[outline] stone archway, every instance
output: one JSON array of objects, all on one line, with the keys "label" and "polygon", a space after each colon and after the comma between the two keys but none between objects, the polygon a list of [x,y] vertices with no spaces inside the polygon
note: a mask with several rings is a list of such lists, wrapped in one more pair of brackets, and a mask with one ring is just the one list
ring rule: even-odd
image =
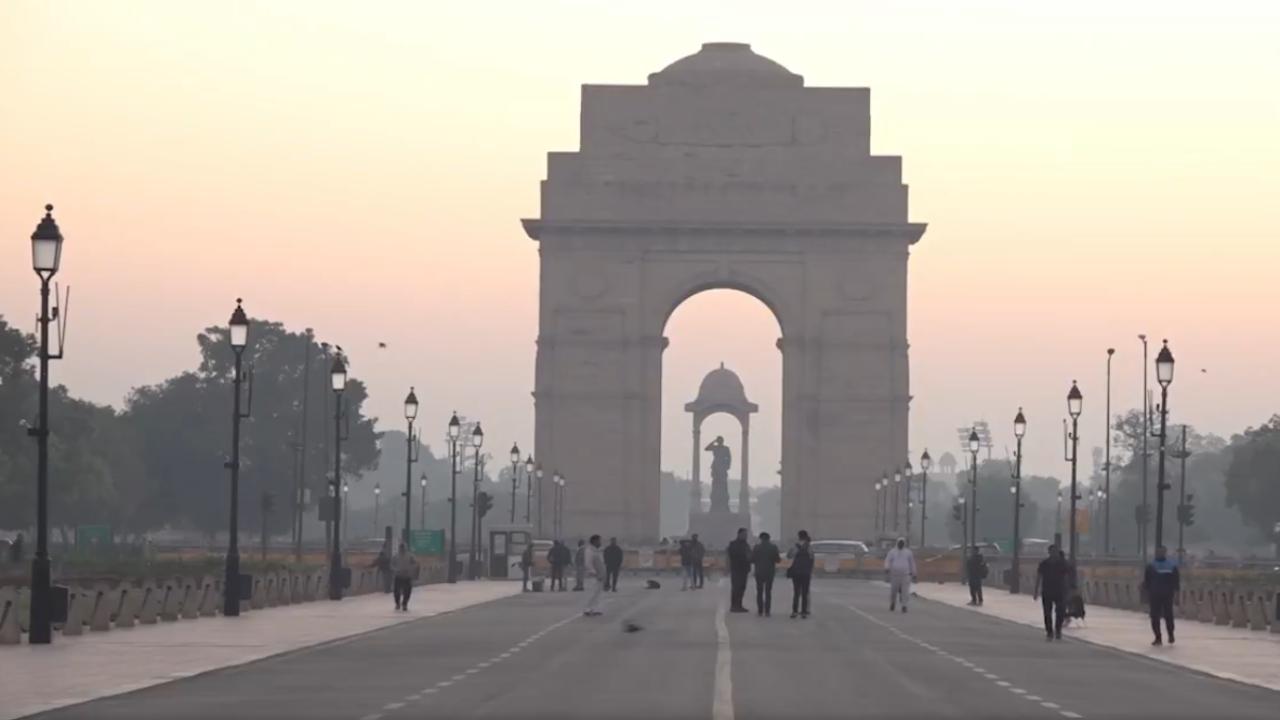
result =
[{"label": "stone archway", "polygon": [[909,393],[906,330],[906,282],[909,248],[924,233],[925,225],[909,223],[900,159],[869,154],[869,92],[859,88],[808,88],[800,77],[738,43],[714,43],[650,76],[646,86],[583,86],[580,150],[549,154],[547,180],[543,183],[541,218],[524,220],[526,232],[541,244],[540,308],[535,391],[535,454],[548,471],[560,471],[566,479],[565,527],[568,535],[596,532],[649,542],[658,534],[663,327],[676,306],[702,290],[725,288],[748,292],[774,311],[783,334],[782,530],[785,536],[805,527],[818,537],[865,537],[874,532],[874,481],[906,459]]}]

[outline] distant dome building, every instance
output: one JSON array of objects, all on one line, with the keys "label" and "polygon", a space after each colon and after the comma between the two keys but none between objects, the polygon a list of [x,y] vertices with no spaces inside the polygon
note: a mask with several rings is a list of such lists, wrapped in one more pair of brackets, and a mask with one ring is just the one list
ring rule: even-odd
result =
[{"label": "distant dome building", "polygon": [[792,73],[779,63],[755,53],[748,44],[731,42],[704,43],[700,51],[676,61],[660,71],[649,75],[649,85],[682,85],[700,87],[715,85],[790,86],[803,87],[803,76]]}]

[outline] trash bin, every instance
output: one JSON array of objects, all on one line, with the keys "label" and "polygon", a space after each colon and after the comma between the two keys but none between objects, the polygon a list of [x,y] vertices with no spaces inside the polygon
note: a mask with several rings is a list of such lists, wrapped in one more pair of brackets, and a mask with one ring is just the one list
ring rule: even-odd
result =
[{"label": "trash bin", "polygon": [[531,586],[532,592],[543,592],[544,580],[540,578],[531,581]]}]

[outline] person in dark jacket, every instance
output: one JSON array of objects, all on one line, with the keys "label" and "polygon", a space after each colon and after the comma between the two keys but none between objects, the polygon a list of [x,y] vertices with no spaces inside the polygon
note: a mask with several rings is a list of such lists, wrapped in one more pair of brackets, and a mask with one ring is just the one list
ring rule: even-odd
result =
[{"label": "person in dark jacket", "polygon": [[681,539],[678,544],[678,549],[680,564],[680,571],[682,579],[682,591],[689,590],[694,584],[694,575],[692,557],[692,543],[687,539]]},{"label": "person in dark jacket", "polygon": [[1039,598],[1042,604],[1044,623],[1047,640],[1061,639],[1061,633],[1065,618],[1065,607],[1067,592],[1070,581],[1070,566],[1054,545],[1048,547],[1048,557],[1039,563],[1032,600]]},{"label": "person in dark jacket", "polygon": [[617,543],[616,537],[611,537],[608,545],[603,551],[603,558],[606,570],[604,590],[617,592],[617,584],[619,575],[623,562],[623,550]]},{"label": "person in dark jacket", "polygon": [[788,553],[788,558],[792,561],[787,571],[787,575],[793,582],[793,597],[791,618],[808,618],[810,603],[809,599],[811,578],[814,562],[813,554],[810,548],[810,537],[806,530],[799,530],[797,543]]},{"label": "person in dark jacket", "polygon": [[521,555],[519,566],[522,572],[522,592],[529,592],[529,582],[531,573],[534,566],[534,554],[532,542],[525,547]]},{"label": "person in dark jacket", "polygon": [[691,536],[690,546],[691,558],[693,562],[693,587],[696,589],[702,589],[704,585],[704,571],[705,545],[701,542],[697,533],[693,533]]},{"label": "person in dark jacket", "polygon": [[1180,586],[1180,576],[1177,561],[1167,557],[1167,548],[1163,545],[1156,547],[1154,559],[1146,566],[1143,581],[1148,597],[1151,627],[1154,634],[1153,646],[1163,645],[1160,622],[1163,617],[1169,644],[1174,644],[1175,640],[1174,634],[1175,626],[1173,608]]},{"label": "person in dark jacket", "polygon": [[554,592],[557,588],[561,591],[565,591],[564,568],[572,561],[568,548],[559,540],[554,540],[552,547],[548,550],[547,558],[551,574],[550,590]]},{"label": "person in dark jacket", "polygon": [[743,599],[745,594],[747,579],[751,569],[751,549],[747,539],[747,529],[739,528],[735,539],[728,544],[727,553],[731,584],[730,612],[739,613],[749,612],[743,605]]},{"label": "person in dark jacket", "polygon": [[771,543],[770,533],[762,532],[759,536],[759,542],[752,550],[751,560],[755,577],[757,611],[759,616],[771,616],[771,607],[772,589],[777,565],[782,560],[777,546]]},{"label": "person in dark jacket", "polygon": [[966,572],[971,598],[969,605],[974,606],[981,606],[983,602],[983,589],[982,584],[987,575],[988,570],[986,562],[979,548],[975,546],[971,555],[967,562]]}]

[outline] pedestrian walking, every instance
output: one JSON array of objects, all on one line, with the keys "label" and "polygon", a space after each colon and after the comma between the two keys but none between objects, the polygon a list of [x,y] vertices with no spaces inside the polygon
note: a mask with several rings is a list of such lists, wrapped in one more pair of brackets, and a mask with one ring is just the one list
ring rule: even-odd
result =
[{"label": "pedestrian walking", "polygon": [[617,592],[618,577],[623,563],[623,550],[617,543],[616,537],[611,537],[608,545],[603,552],[603,557],[606,572],[605,579],[605,591]]},{"label": "pedestrian walking", "polygon": [[1173,608],[1180,588],[1180,575],[1177,560],[1167,557],[1167,548],[1163,545],[1156,547],[1154,558],[1145,569],[1143,582],[1148,598],[1151,627],[1154,635],[1153,646],[1159,646],[1163,644],[1161,632],[1161,622],[1163,618],[1169,644],[1175,644],[1175,625]]},{"label": "pedestrian walking", "polygon": [[968,605],[980,607],[983,603],[983,582],[987,576],[988,568],[986,561],[979,548],[975,546],[971,555],[968,559],[966,570],[971,599]]},{"label": "pedestrian walking", "polygon": [[743,604],[747,581],[751,568],[751,549],[747,539],[747,529],[739,528],[734,540],[730,542],[727,548],[727,557],[729,566],[731,583],[730,612],[739,613],[749,612]]},{"label": "pedestrian walking", "polygon": [[1070,567],[1064,556],[1052,544],[1048,548],[1048,557],[1039,562],[1032,600],[1041,599],[1046,640],[1060,640],[1066,614],[1065,604],[1067,591],[1070,580]]},{"label": "pedestrian walking", "polygon": [[583,614],[588,617],[602,615],[599,607],[606,580],[606,567],[601,546],[601,537],[597,534],[591,536],[587,545],[582,548],[584,560],[584,569],[590,580],[591,586]]},{"label": "pedestrian walking", "polygon": [[579,539],[576,551],[574,555],[575,583],[574,591],[584,591],[585,587],[584,584],[586,568],[586,541]]},{"label": "pedestrian walking", "polygon": [[691,558],[693,562],[693,569],[694,573],[693,582],[694,589],[702,589],[704,585],[704,571],[705,545],[701,542],[697,533],[691,534]]},{"label": "pedestrian walking", "polygon": [[532,543],[528,543],[522,553],[519,564],[522,572],[522,592],[529,592],[529,582],[534,562],[534,553]]},{"label": "pedestrian walking", "polygon": [[905,538],[899,538],[895,547],[890,550],[885,559],[885,573],[889,580],[891,590],[890,611],[892,612],[900,604],[902,613],[908,613],[908,600],[910,596],[911,583],[915,581],[917,573],[916,564],[912,550],[906,546]]},{"label": "pedestrian walking", "polygon": [[409,552],[406,544],[402,542],[399,546],[397,554],[390,562],[390,569],[394,577],[393,582],[393,591],[396,610],[407,611],[407,606],[413,588],[413,584],[418,572],[418,564],[416,558]]},{"label": "pedestrian walking", "polygon": [[791,562],[787,570],[787,577],[792,580],[793,589],[792,608],[791,618],[808,618],[810,606],[810,586],[814,561],[810,546],[810,537],[806,530],[799,530],[797,542],[787,555]]},{"label": "pedestrian walking", "polygon": [[682,591],[686,591],[693,587],[696,589],[696,578],[693,563],[693,557],[692,542],[686,538],[679,541],[678,548],[682,581]]},{"label": "pedestrian walking", "polygon": [[759,536],[759,541],[752,550],[751,560],[755,579],[757,612],[758,616],[771,616],[772,589],[776,571],[776,565],[782,560],[777,546],[772,543],[770,534],[762,531]]},{"label": "pedestrian walking", "polygon": [[392,590],[391,583],[391,557],[386,543],[384,543],[377,557],[370,563],[370,567],[375,567],[379,583],[383,586],[385,592],[389,592]]},{"label": "pedestrian walking", "polygon": [[565,590],[565,581],[564,576],[565,568],[569,561],[569,551],[560,540],[554,540],[552,547],[548,550],[547,559],[551,573],[550,591],[554,591],[558,588],[561,592]]}]

